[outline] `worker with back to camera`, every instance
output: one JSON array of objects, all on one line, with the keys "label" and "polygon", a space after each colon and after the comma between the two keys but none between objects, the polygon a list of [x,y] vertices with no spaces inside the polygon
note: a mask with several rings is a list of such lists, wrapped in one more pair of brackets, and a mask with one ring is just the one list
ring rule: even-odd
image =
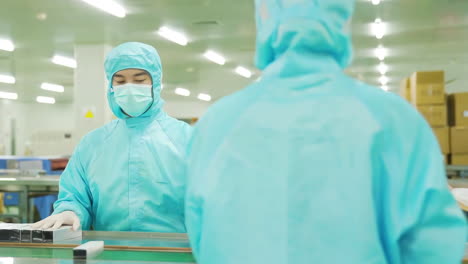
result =
[{"label": "worker with back to camera", "polygon": [[85,136],[80,142],[60,180],[59,199],[54,205],[53,215],[35,224],[34,228],[57,228],[63,225],[72,225],[75,230],[81,228],[87,230],[91,228],[101,231],[185,232],[183,209],[184,169],[186,146],[191,134],[191,127],[187,124],[170,117],[162,110],[163,102],[160,96],[161,89],[162,69],[160,58],[156,50],[151,46],[140,43],[125,43],[112,50],[106,58],[105,66],[106,74],[110,84],[107,93],[109,104],[117,119]]},{"label": "worker with back to camera", "polygon": [[354,6],[354,0],[256,0],[257,26],[256,64],[263,71],[261,80],[213,105],[197,125],[189,147],[188,176],[186,199],[186,226],[195,257],[198,264],[288,264],[309,263],[332,264],[339,263],[368,264],[386,263],[417,264],[459,264],[464,254],[467,223],[449,191],[440,148],[430,127],[417,111],[400,97],[350,78],[343,71],[351,62],[352,46],[349,28]]}]

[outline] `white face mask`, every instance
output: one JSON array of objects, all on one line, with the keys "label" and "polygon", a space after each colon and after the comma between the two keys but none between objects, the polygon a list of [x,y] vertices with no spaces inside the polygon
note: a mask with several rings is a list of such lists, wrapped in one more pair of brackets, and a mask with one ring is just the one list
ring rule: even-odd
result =
[{"label": "white face mask", "polygon": [[153,102],[152,89],[152,85],[143,85],[139,84],[127,83],[126,85],[113,86],[114,92],[114,96],[116,103],[120,106],[123,111],[132,117],[137,117],[145,113]]}]

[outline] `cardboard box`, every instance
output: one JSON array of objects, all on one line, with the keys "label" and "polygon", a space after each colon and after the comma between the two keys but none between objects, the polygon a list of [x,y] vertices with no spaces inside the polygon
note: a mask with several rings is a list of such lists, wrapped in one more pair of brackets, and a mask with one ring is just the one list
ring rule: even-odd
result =
[{"label": "cardboard box", "polygon": [[445,76],[444,71],[427,71],[423,72],[416,72],[411,75],[411,86],[415,86],[419,84],[430,84],[435,83],[444,84],[445,82]]},{"label": "cardboard box", "polygon": [[450,149],[452,154],[468,154],[468,127],[451,127],[450,130]]},{"label": "cardboard box", "polygon": [[433,128],[434,133],[437,138],[438,141],[442,152],[444,154],[449,154],[450,152],[450,147],[449,136],[450,130],[449,132],[449,127],[435,127],[437,128]]},{"label": "cardboard box", "polygon": [[468,165],[468,154],[453,154],[451,157],[451,164],[454,165],[462,165],[460,166]]},{"label": "cardboard box", "polygon": [[446,105],[435,105],[433,106],[418,106],[417,108],[427,121],[432,127],[443,127],[447,126],[447,112]]},{"label": "cardboard box", "polygon": [[411,93],[410,78],[406,78],[402,80],[400,86],[400,95],[405,99],[410,102],[411,102]]},{"label": "cardboard box", "polygon": [[445,104],[445,79],[443,71],[436,71],[434,72],[417,72],[412,74],[410,81],[410,96],[411,102],[415,105],[430,105]]},{"label": "cardboard box", "polygon": [[4,195],[3,193],[0,193],[0,214],[5,214],[5,209],[7,208],[5,208],[3,199]]},{"label": "cardboard box", "polygon": [[468,126],[468,93],[457,93],[449,96],[449,107],[450,124],[454,126]]},{"label": "cardboard box", "polygon": [[411,93],[410,95],[411,103],[418,106],[421,105],[436,105],[445,104],[445,84],[419,84],[421,85],[411,87]]}]

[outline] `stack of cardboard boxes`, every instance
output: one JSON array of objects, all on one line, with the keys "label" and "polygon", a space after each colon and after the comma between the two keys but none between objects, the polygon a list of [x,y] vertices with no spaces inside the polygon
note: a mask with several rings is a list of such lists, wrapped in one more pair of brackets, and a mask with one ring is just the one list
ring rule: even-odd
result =
[{"label": "stack of cardboard boxes", "polygon": [[468,93],[457,93],[449,96],[449,116],[451,128],[450,127],[451,149],[451,165],[468,165]]},{"label": "stack of cardboard boxes", "polygon": [[405,78],[401,83],[401,96],[413,104],[424,117],[431,126],[439,142],[442,152],[446,158],[446,162],[455,165],[468,165],[468,93],[461,93],[453,94],[447,97],[445,93],[445,80],[443,71],[434,71],[430,72],[415,72],[409,78]]},{"label": "stack of cardboard boxes", "polygon": [[409,78],[404,78],[401,83],[400,88],[400,95],[408,101],[411,102],[411,93],[410,78],[408,77]]},{"label": "stack of cardboard boxes", "polygon": [[447,112],[447,102],[445,92],[445,80],[443,71],[434,71],[430,72],[416,72],[412,74],[410,78],[404,79],[401,84],[401,95],[415,106],[418,110],[425,118],[432,128],[439,142],[442,152],[448,161],[447,156],[450,152],[449,130]]}]

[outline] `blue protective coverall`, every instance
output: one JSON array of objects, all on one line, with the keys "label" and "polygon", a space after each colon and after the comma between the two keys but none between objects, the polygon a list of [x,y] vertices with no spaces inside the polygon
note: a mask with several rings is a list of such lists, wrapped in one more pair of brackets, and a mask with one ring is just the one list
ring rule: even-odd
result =
[{"label": "blue protective coverall", "polygon": [[[78,145],[60,181],[59,199],[55,204],[54,214],[70,210],[79,216],[83,229],[89,229],[92,225],[95,230],[120,231],[185,232],[183,208],[184,191],[185,187],[184,172],[187,144],[191,135],[191,127],[187,124],[170,117],[162,109],[163,101],[160,97],[161,87],[162,68],[159,55],[153,47],[140,43],[125,43],[112,50],[106,59],[105,68],[110,85],[107,94],[110,106],[117,119],[85,136]],[[137,118],[130,118],[124,114],[115,101],[112,87],[112,77],[116,72],[130,68],[146,70],[153,79],[153,103],[147,112]]]},{"label": "blue protective coverall", "polygon": [[463,255],[465,238],[465,220],[448,189],[441,151],[430,127],[414,108],[398,96],[364,84],[345,75],[343,70],[350,62],[352,47],[348,29],[354,6],[353,0],[257,0],[257,66],[264,71],[260,81],[216,103],[198,124],[190,144],[186,206],[186,224],[195,256],[199,264],[318,263],[367,263],[401,263],[422,264],[459,263]]}]

